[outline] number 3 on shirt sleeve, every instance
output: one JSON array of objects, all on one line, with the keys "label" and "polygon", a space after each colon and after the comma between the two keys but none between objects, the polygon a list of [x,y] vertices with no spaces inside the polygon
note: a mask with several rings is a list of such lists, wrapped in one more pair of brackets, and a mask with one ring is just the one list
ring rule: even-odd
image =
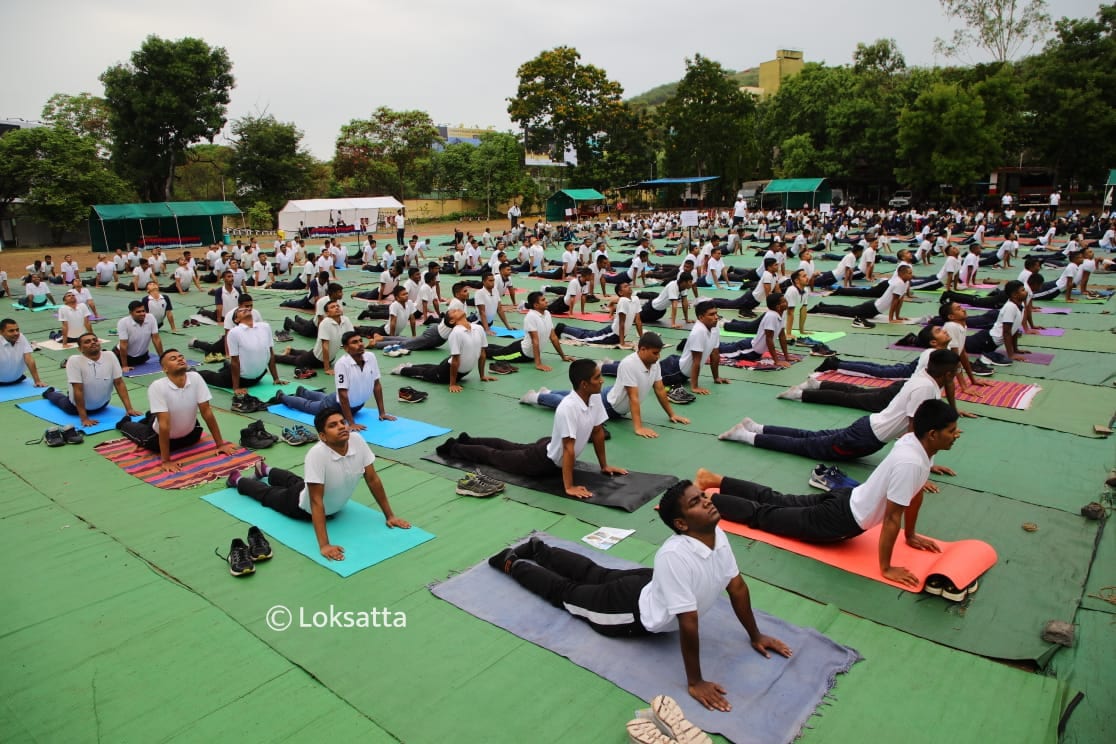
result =
[{"label": "number 3 on shirt sleeve", "polygon": [[339,374],[336,379],[339,384],[344,384],[344,374]]}]

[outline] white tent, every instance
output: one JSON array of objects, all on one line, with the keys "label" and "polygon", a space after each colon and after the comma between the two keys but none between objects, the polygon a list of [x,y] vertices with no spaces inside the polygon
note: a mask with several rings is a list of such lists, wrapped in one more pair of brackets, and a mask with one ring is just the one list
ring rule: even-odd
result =
[{"label": "white tent", "polygon": [[297,234],[301,223],[305,228],[311,228],[330,225],[332,216],[333,222],[342,221],[348,224],[358,224],[361,218],[367,218],[370,224],[375,225],[378,218],[378,210],[383,209],[398,210],[404,205],[391,196],[347,198],[296,200],[289,201],[278,214],[278,228],[290,234]]}]

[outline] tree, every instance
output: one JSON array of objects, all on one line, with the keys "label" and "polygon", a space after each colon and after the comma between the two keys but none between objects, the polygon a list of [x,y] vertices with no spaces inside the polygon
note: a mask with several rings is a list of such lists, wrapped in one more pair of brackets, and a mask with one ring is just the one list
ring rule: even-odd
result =
[{"label": "tree", "polygon": [[936,39],[935,50],[946,56],[959,57],[969,48],[974,46],[990,53],[996,62],[1005,62],[1013,58],[1026,45],[1033,45],[1041,41],[1049,31],[1051,23],[1047,10],[1046,0],[939,0],[944,13],[952,19],[965,25],[955,31],[951,40]]},{"label": "tree", "polygon": [[402,200],[408,190],[407,177],[418,161],[432,158],[432,146],[441,138],[428,114],[422,111],[395,111],[386,107],[378,107],[367,120],[355,119],[344,125],[337,140],[334,167],[336,176],[345,180],[346,189],[356,193],[391,192]]},{"label": "tree", "polygon": [[232,171],[230,164],[234,150],[229,146],[205,143],[189,147],[185,157],[185,163],[176,169],[175,197],[184,201],[194,201],[227,200],[236,194],[236,182],[231,175]]},{"label": "tree", "polygon": [[96,145],[101,156],[108,157],[111,152],[112,137],[109,122],[109,111],[105,99],[94,96],[86,91],[75,96],[61,93],[54,94],[44,106],[41,114],[43,121],[57,128],[61,128],[80,136],[91,138]]},{"label": "tree", "polygon": [[919,95],[913,105],[902,111],[899,117],[898,132],[900,165],[896,167],[895,174],[899,180],[925,193],[941,183],[963,188],[974,182],[996,165],[996,143],[994,133],[985,127],[985,107],[979,96],[957,85],[937,83]]},{"label": "tree", "polygon": [[125,183],[109,169],[100,157],[94,139],[81,137],[63,129],[41,127],[12,131],[0,138],[0,218],[15,199],[23,199],[22,209],[51,227],[57,238],[60,233],[78,226],[88,217],[89,205],[96,203],[109,203],[129,200],[130,193]]},{"label": "tree", "polygon": [[753,99],[740,91],[738,86],[728,78],[728,72],[718,63],[695,53],[694,59],[685,59],[686,73],[678,85],[676,94],[663,104],[661,113],[665,135],[667,172],[677,176],[712,175],[721,177],[712,187],[715,201],[724,201],[734,194],[737,187],[755,167],[756,154],[752,147],[755,107]]},{"label": "tree", "polygon": [[481,135],[480,142],[471,158],[471,165],[467,182],[470,195],[486,203],[486,219],[490,218],[493,204],[503,204],[523,192],[525,176],[524,159],[524,149],[513,134],[490,132]]},{"label": "tree", "polygon": [[310,183],[312,156],[301,146],[302,132],[292,123],[278,122],[272,114],[242,117],[232,123],[232,133],[235,147],[229,164],[237,182],[237,194],[251,202],[266,202],[273,213],[277,213],[289,199],[303,196]]},{"label": "tree", "polygon": [[518,68],[519,83],[515,97],[509,99],[508,113],[512,120],[524,129],[524,146],[530,152],[549,153],[554,160],[561,162],[567,149],[572,148],[576,152],[579,166],[588,166],[601,155],[599,139],[606,132],[622,105],[623,88],[619,83],[609,80],[605,71],[597,67],[580,63],[580,54],[573,47],[559,47],[541,53]]},{"label": "tree", "polygon": [[132,54],[130,63],[114,65],[102,74],[113,142],[113,160],[118,172],[134,183],[142,198],[153,201],[171,200],[176,167],[184,164],[188,146],[203,140],[211,141],[224,126],[229,93],[234,84],[230,61],[224,48],[212,48],[202,40],[188,37],[173,42],[149,35],[140,49]]}]

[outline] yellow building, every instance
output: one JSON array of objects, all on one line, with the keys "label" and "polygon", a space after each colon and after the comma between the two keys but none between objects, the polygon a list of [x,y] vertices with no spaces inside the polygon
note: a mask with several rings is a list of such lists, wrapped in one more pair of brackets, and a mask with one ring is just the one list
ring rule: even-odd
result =
[{"label": "yellow building", "polygon": [[799,73],[804,66],[803,51],[789,50],[777,50],[775,59],[761,63],[759,69],[759,86],[763,89],[765,96],[774,95],[778,90],[783,80]]}]

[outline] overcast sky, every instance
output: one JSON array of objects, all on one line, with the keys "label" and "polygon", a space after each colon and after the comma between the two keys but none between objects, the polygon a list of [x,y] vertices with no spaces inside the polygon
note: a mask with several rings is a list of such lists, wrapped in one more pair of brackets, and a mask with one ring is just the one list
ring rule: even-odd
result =
[{"label": "overcast sky", "polygon": [[[549,4],[520,0],[413,0],[381,3],[374,0],[320,0],[304,3],[245,0],[170,2],[163,0],[36,0],[32,2],[2,1],[0,9],[5,73],[0,76],[0,118],[39,118],[44,103],[54,92],[103,94],[98,77],[108,66],[126,61],[150,33],[170,40],[192,35],[229,51],[235,78],[228,118],[266,111],[303,129],[307,147],[319,158],[330,159],[340,127],[353,118],[365,118],[377,107],[426,110],[437,125],[511,128],[506,99],[516,93],[518,66],[544,50],[565,44],[580,50],[582,61],[602,68],[632,96],[684,75],[684,59],[698,52],[735,71],[756,66],[780,48],[803,49],[806,60],[838,65],[850,62],[857,43],[894,37],[909,65],[934,65],[933,39],[953,33],[936,0],[802,0],[780,4],[750,0],[565,0]],[[1093,17],[1099,0],[1050,0],[1051,16]]]}]

